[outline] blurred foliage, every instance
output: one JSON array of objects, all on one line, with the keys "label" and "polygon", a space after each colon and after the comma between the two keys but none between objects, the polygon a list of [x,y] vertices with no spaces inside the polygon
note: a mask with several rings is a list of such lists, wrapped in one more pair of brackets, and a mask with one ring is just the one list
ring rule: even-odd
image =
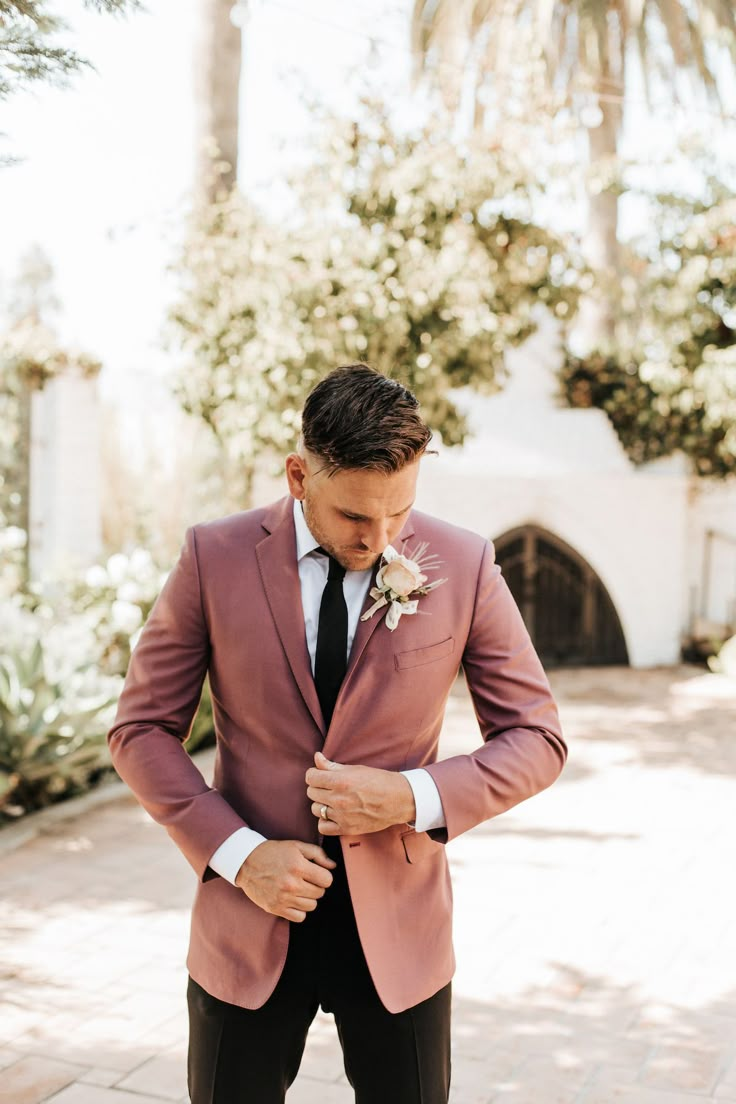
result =
[{"label": "blurred foliage", "polygon": [[[113,776],[106,739],[132,651],[166,577],[147,551],[138,548],[129,556],[116,553],[103,564],[92,565],[85,573],[30,583],[24,590],[12,594],[6,562],[0,571],[0,823],[82,791],[104,777]],[[214,742],[214,724],[207,685],[185,749],[190,752]]]},{"label": "blurred foliage", "polygon": [[246,506],[258,457],[294,447],[304,398],[317,381],[338,364],[364,360],[413,389],[424,415],[448,446],[462,444],[468,428],[450,396],[450,389],[467,383],[490,393],[503,384],[503,350],[526,339],[535,329],[531,311],[541,300],[558,318],[569,319],[576,310],[581,281],[588,278],[574,248],[532,222],[525,172],[514,155],[502,149],[471,148],[461,151],[431,131],[399,136],[378,104],[365,104],[362,122],[331,121],[312,165],[291,181],[296,213],[277,224],[236,192],[195,212],[192,231],[179,268],[183,292],[171,315],[173,336],[182,351],[176,391],[183,408],[211,427],[241,482],[240,506]]},{"label": "blurred foliage", "polygon": [[[128,555],[118,553],[82,572],[29,581],[26,568],[29,490],[30,418],[32,395],[62,374],[72,372],[96,377],[101,364],[84,353],[60,347],[52,322],[57,306],[50,264],[39,248],[24,257],[10,306],[11,324],[0,345],[0,414],[4,430],[0,440],[0,820],[11,818],[82,791],[102,778],[114,775],[105,737],[138,634],[166,577],[149,552],[139,548]],[[206,741],[206,723],[199,721],[200,742]]]},{"label": "blurred foliage", "polygon": [[0,818],[16,816],[83,790],[110,765],[105,738],[122,680],[102,674],[89,659],[95,653],[92,627],[82,616],[70,621],[53,620],[28,611],[17,598],[4,600],[0,608]]},{"label": "blurred foliage", "polygon": [[102,673],[111,676],[124,676],[134,647],[141,629],[166,578],[166,573],[155,564],[149,552],[141,548],[128,555],[115,552],[105,563],[93,565],[80,574],[71,574],[31,583],[26,590],[24,605],[41,620],[71,622],[76,618],[86,626],[91,644],[89,654]]},{"label": "blurred foliage", "polygon": [[736,636],[732,636],[722,643],[716,655],[709,656],[707,662],[710,669],[714,672],[727,675],[732,678],[736,679]]},{"label": "blurred foliage", "polygon": [[[0,100],[32,84],[46,80],[57,84],[65,83],[69,75],[92,64],[58,38],[68,30],[68,24],[51,9],[51,5],[44,0],[0,0]],[[140,0],[85,0],[85,7],[110,14],[117,14],[141,8]]]},{"label": "blurred foliage", "polygon": [[495,94],[502,111],[510,92],[524,95],[535,90],[538,69],[549,95],[563,90],[567,99],[625,95],[634,57],[648,108],[653,111],[656,100],[651,91],[664,88],[677,98],[682,71],[687,71],[693,87],[702,88],[715,108],[724,108],[723,88],[719,88],[719,73],[725,75],[713,54],[713,46],[721,46],[727,65],[736,63],[736,14],[731,3],[709,0],[693,4],[680,0],[640,0],[636,3],[609,3],[604,0],[569,0],[542,3],[538,0],[509,0],[494,3],[489,0],[414,0],[409,21],[415,84],[423,77],[439,89],[447,108],[457,111],[471,87],[476,113]]},{"label": "blurred foliage", "polygon": [[205,681],[199,706],[188,737],[183,746],[191,754],[206,747],[213,746],[216,742],[213,710],[209,680],[208,676]]},{"label": "blurred foliage", "polygon": [[[615,352],[598,351],[582,359],[568,353],[562,372],[562,391],[572,406],[600,406],[608,414],[631,460],[638,464],[683,450],[698,475],[724,477],[736,472],[736,201],[727,183],[706,173],[696,196],[662,192],[650,195],[650,227],[646,235],[626,247],[624,276],[618,287],[618,315]],[[691,168],[698,165],[697,149],[692,151]]]}]

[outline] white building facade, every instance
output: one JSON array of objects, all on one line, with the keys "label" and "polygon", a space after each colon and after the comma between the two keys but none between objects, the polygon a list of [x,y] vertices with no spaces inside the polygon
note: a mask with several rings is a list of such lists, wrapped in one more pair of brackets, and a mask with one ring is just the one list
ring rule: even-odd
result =
[{"label": "white building facade", "polygon": [[500,394],[484,398],[467,391],[457,393],[458,403],[467,414],[474,436],[462,449],[444,449],[423,461],[416,506],[478,532],[494,541],[497,558],[545,665],[627,663],[635,667],[677,664],[693,635],[720,640],[736,631],[736,479],[715,482],[690,475],[687,459],[681,454],[637,468],[631,463],[605,413],[597,409],[571,409],[557,404],[557,367],[561,359],[558,324],[544,311],[538,331],[521,347],[508,353],[509,381]]}]

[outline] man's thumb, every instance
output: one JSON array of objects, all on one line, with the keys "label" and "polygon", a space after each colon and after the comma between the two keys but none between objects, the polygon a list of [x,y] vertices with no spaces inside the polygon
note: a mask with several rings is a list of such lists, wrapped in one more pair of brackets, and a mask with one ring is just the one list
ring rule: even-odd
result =
[{"label": "man's thumb", "polygon": [[337,770],[342,769],[342,765],[338,763],[329,760],[318,750],[315,754],[315,763],[317,768],[325,770]]}]

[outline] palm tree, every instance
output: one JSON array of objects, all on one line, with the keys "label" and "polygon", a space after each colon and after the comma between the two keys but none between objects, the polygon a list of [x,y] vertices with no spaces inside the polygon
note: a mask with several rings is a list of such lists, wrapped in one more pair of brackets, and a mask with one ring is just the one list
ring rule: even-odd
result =
[{"label": "palm tree", "polygon": [[[638,53],[647,101],[651,104],[649,74],[653,68],[677,99],[677,77],[687,71],[720,108],[719,87],[705,49],[709,42],[720,41],[736,63],[736,14],[731,0],[554,0],[415,0],[411,20],[411,36],[417,76],[435,76],[447,110],[457,113],[463,82],[475,73],[474,125],[479,130],[483,124],[482,94],[491,82],[501,85],[521,42],[542,57],[545,82],[548,92],[564,91],[569,101],[582,92],[593,98],[594,117],[586,123],[589,163],[610,168],[616,163],[632,46]],[[587,258],[595,270],[615,276],[619,268],[617,195],[606,187],[588,197]],[[591,344],[604,344],[614,336],[613,306],[602,301],[588,308]],[[664,50],[655,45],[659,40],[667,44]]]},{"label": "palm tree", "polygon": [[[197,85],[198,139],[196,180],[198,188],[212,201],[220,189],[231,190],[237,181],[238,161],[239,94],[242,54],[241,23],[247,13],[247,3],[236,4],[233,0],[200,0],[199,31],[195,64]],[[225,163],[223,170],[213,174],[213,162]]]}]

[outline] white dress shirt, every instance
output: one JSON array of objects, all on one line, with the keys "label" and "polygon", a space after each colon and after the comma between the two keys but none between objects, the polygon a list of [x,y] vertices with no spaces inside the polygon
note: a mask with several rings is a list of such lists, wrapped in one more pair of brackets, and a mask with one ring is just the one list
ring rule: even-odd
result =
[{"label": "white dress shirt", "polygon": [[[294,519],[296,532],[297,558],[305,623],[306,639],[314,676],[319,613],[322,595],[327,578],[329,561],[325,554],[314,552],[320,545],[308,528],[300,500],[293,499]],[[414,825],[418,832],[443,827],[446,822],[438,789],[430,774],[421,768],[400,772],[405,776],[413,791],[416,809]],[[267,838],[252,829],[244,827],[237,830],[220,845],[208,862],[210,867],[233,884],[240,868],[255,847]],[[347,570],[343,580],[343,589],[348,612],[347,656],[349,656],[359,617],[365,601],[372,575],[372,567],[362,570]]]}]

